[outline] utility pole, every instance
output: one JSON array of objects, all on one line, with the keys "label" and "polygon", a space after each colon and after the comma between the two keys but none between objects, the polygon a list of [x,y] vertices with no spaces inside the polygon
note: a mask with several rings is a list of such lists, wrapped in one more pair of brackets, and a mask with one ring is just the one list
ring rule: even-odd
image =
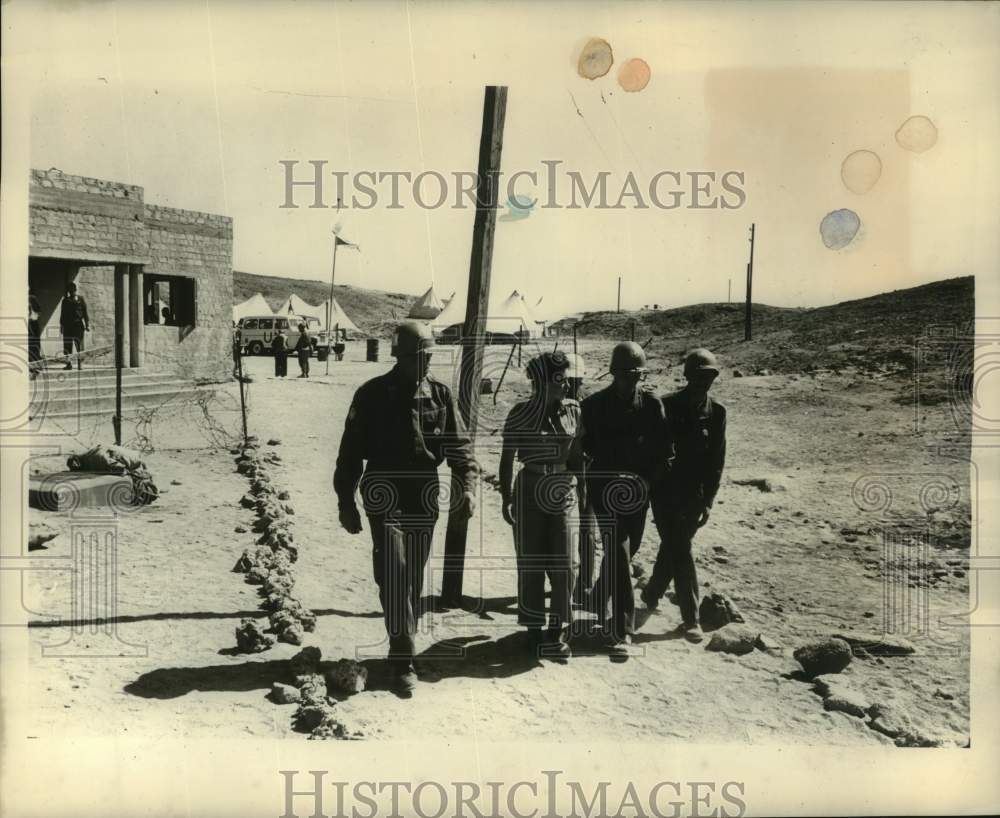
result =
[{"label": "utility pole", "polygon": [[731,277],[728,281],[727,298],[727,304],[732,302],[731,301]]},{"label": "utility pole", "polygon": [[[508,89],[504,86],[486,86],[485,91],[478,164],[476,204],[470,265],[466,315],[463,331],[462,360],[458,400],[459,408],[474,443],[478,422],[478,409],[483,362],[485,326],[488,309],[500,166]],[[454,501],[447,522],[442,587],[442,605],[461,608],[464,569],[468,527],[468,519],[453,513]]]},{"label": "utility pole", "polygon": [[618,278],[617,303],[617,307],[616,312],[620,314],[621,308],[621,275]]},{"label": "utility pole", "polygon": [[746,290],[745,323],[745,335],[744,340],[749,342],[752,338],[752,291],[753,261],[755,234],[755,224],[752,223],[750,230],[750,259],[747,265]]}]

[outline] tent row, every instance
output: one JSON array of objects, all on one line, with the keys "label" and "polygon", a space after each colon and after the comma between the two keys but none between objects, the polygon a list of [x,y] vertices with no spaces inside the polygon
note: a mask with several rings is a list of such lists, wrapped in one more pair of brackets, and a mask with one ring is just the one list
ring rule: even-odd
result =
[{"label": "tent row", "polygon": [[276,310],[272,310],[263,295],[259,292],[245,301],[233,307],[233,321],[237,322],[245,316],[278,315],[298,315],[318,318],[323,328],[327,328],[327,313],[330,308],[330,326],[339,325],[340,329],[359,332],[359,328],[344,311],[336,299],[328,300],[317,306],[307,303],[296,294],[291,294]]},{"label": "tent row", "polygon": [[[508,296],[491,300],[486,323],[486,332],[498,334],[525,334],[531,337],[544,334],[550,319],[540,315],[541,297],[532,308],[522,294],[515,290]],[[444,301],[438,298],[432,286],[416,301],[408,314],[409,318],[427,321],[435,331],[442,332],[449,328],[464,324],[466,316],[466,304],[452,295]]]}]

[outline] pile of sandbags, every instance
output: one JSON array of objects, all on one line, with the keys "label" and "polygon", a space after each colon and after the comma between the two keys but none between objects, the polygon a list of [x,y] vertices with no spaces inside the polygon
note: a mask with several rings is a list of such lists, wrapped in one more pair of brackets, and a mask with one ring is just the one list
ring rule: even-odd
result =
[{"label": "pile of sandbags", "polygon": [[67,460],[67,466],[70,471],[128,476],[132,482],[131,505],[148,505],[157,499],[159,492],[148,470],[139,453],[116,445],[106,446],[99,445],[79,454],[71,455]]},{"label": "pile of sandbags", "polygon": [[241,502],[243,506],[257,510],[254,530],[261,535],[255,548],[245,550],[232,570],[246,574],[246,582],[262,585],[261,592],[264,599],[263,606],[269,613],[271,630],[279,640],[293,644],[302,644],[304,634],[315,630],[316,616],[293,597],[294,585],[293,563],[297,560],[298,552],[294,544],[293,520],[294,509],[288,501],[289,494],[276,485],[271,476],[270,466],[281,462],[280,456],[273,452],[261,453],[255,438],[248,438],[247,442],[237,450],[237,470],[251,480],[251,491]]}]

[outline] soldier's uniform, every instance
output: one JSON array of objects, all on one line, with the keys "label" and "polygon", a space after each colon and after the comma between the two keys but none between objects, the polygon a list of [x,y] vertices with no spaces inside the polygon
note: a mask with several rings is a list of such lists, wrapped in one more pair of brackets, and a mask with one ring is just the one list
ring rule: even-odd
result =
[{"label": "soldier's uniform", "polygon": [[661,542],[653,572],[642,595],[647,604],[655,606],[673,578],[677,600],[684,622],[689,624],[698,622],[699,591],[691,544],[702,512],[711,507],[718,491],[725,462],[726,444],[726,411],[724,406],[710,397],[697,409],[692,407],[686,388],[663,398],[663,405],[673,441],[675,456],[665,480],[654,491],[652,503],[654,518]]},{"label": "soldier's uniform", "polygon": [[665,463],[668,444],[662,404],[653,391],[637,388],[631,400],[623,400],[612,385],[584,399],[582,406],[584,433],[584,449],[591,461],[588,467],[588,497],[596,515],[604,546],[604,554],[598,580],[593,592],[599,616],[604,616],[608,598],[612,602],[611,635],[616,641],[634,633],[635,612],[630,563],[641,542],[649,506],[649,487]]},{"label": "soldier's uniform", "polygon": [[[571,399],[563,399],[550,411],[541,401],[532,399],[516,404],[509,413],[503,431],[504,449],[513,452],[523,466],[515,479],[512,499],[515,521],[513,526],[518,573],[518,623],[530,629],[560,628],[572,622],[571,601],[575,574],[578,530],[576,476],[583,468],[580,403]],[[551,586],[549,613],[551,621],[546,623],[545,592],[546,576]]]},{"label": "soldier's uniform", "polygon": [[355,490],[359,485],[373,540],[373,568],[388,632],[390,657],[404,667],[411,665],[425,569],[438,512],[439,484],[438,467],[445,459],[451,468],[453,506],[465,493],[474,494],[478,467],[472,451],[472,445],[448,386],[428,375],[416,385],[406,382],[397,368],[362,385],[355,394],[344,428],[333,483],[341,507],[353,507]]},{"label": "soldier's uniform", "polygon": [[[75,293],[71,296],[67,295],[61,302],[60,317],[60,327],[63,337],[63,351],[67,358],[72,354],[75,346],[77,353],[82,353],[84,349],[84,334],[89,325],[89,317],[85,299]],[[67,360],[66,368],[71,369],[73,365]],[[78,359],[79,366],[82,359]]]}]

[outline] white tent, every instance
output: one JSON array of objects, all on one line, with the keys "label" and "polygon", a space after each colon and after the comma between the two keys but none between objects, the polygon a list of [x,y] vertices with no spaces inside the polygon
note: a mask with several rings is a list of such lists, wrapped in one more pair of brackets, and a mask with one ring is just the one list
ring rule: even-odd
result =
[{"label": "white tent", "polygon": [[[507,297],[492,302],[488,312],[486,327],[486,332],[506,334],[524,333],[532,337],[538,335],[539,327],[520,293],[516,289]],[[465,323],[466,304],[452,297],[447,307],[431,323],[434,328],[441,330],[453,325]]]},{"label": "white tent", "polygon": [[[350,330],[356,332],[361,332],[357,326],[345,312],[336,299],[333,298],[330,322],[331,327],[338,326],[340,330]],[[328,300],[315,309],[320,311],[320,319],[325,329],[326,323],[327,305],[331,302]]]},{"label": "white tent", "polygon": [[430,320],[435,318],[444,309],[444,305],[436,294],[432,285],[414,304],[411,308],[407,317],[420,320]]},{"label": "white tent", "polygon": [[456,298],[453,294],[442,311],[430,322],[433,328],[442,330],[450,326],[464,323],[466,308],[465,302]]},{"label": "white tent", "polygon": [[293,293],[276,309],[274,314],[284,316],[293,315],[310,316],[318,318],[323,322],[325,319],[325,310],[320,307],[314,306],[309,304],[296,294]]},{"label": "white tent", "polygon": [[259,291],[245,301],[232,307],[233,321],[237,322],[243,317],[249,315],[271,315],[272,311],[266,300]]}]

